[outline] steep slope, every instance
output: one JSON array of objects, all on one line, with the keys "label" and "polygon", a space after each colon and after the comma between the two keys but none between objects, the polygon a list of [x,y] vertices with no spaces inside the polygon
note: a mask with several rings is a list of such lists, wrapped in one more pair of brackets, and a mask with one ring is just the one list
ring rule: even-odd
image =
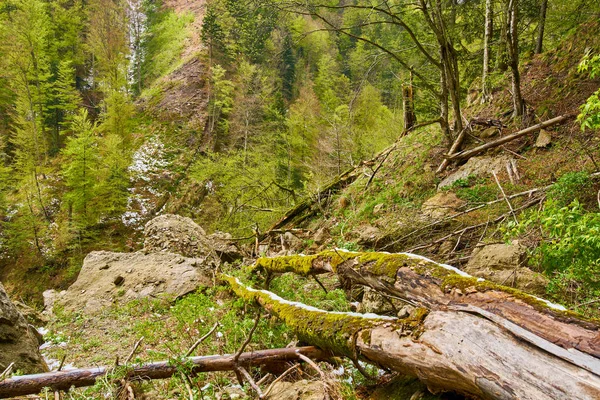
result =
[{"label": "steep slope", "polygon": [[[310,200],[309,217],[296,226],[293,222],[286,227],[304,228],[294,233],[304,240],[302,250],[308,252],[336,246],[352,250],[356,249],[416,252],[453,265],[479,269],[499,263],[496,271],[480,272],[502,284],[522,285],[526,289],[537,291],[585,311],[597,315],[598,309],[589,294],[560,286],[556,273],[548,272],[545,276],[534,273],[544,271],[535,249],[547,240],[540,232],[539,222],[533,222],[531,208],[542,207],[548,187],[564,176],[549,195],[554,199],[564,191],[564,207],[576,199],[595,216],[596,196],[600,183],[594,180],[580,188],[568,186],[569,173],[582,171],[597,172],[600,144],[594,131],[582,131],[578,122],[573,118],[566,123],[523,137],[456,165],[440,175],[434,174],[446,151],[441,133],[434,127],[420,129],[401,138],[382,155],[352,172],[356,179],[336,192],[326,191]],[[506,89],[505,80],[499,80],[491,104],[481,105],[475,95],[464,113],[466,120],[493,120],[503,124],[502,128],[474,125],[462,148],[468,149],[517,131],[522,127],[565,114],[577,114],[580,106],[600,85],[600,81],[577,71],[577,67],[585,52],[600,45],[596,33],[599,22],[593,21],[583,25],[556,49],[534,57],[523,64],[523,93],[528,105],[528,116],[522,121],[511,121],[507,116],[511,106],[510,92]],[[506,254],[496,261],[476,255],[479,250],[487,247],[486,254]],[[515,221],[521,221],[530,225],[514,232]],[[518,238],[521,243],[513,246],[501,244]],[[513,217],[504,195],[509,197],[510,206],[516,211]],[[277,247],[277,242],[266,238],[265,242]],[[495,253],[487,245],[499,246]]]}]

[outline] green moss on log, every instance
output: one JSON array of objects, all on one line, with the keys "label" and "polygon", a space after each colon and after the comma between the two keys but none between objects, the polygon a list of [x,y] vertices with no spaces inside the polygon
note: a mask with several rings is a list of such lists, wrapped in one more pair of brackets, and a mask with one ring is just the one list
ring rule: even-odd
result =
[{"label": "green moss on log", "polygon": [[266,309],[283,320],[285,324],[296,332],[300,339],[315,346],[332,351],[334,354],[352,357],[356,355],[354,343],[358,334],[366,342],[370,341],[370,330],[385,323],[390,329],[396,329],[400,332],[405,332],[410,329],[415,329],[420,325],[414,320],[400,320],[388,317],[364,316],[354,313],[330,312],[306,306],[300,303],[289,302],[268,291],[251,289],[242,284],[235,278],[224,274],[222,278],[228,282],[236,295],[248,301],[257,301]]},{"label": "green moss on log", "polygon": [[253,268],[263,269],[273,273],[281,273],[292,272],[304,276],[309,275],[312,271],[313,267],[312,263],[320,255],[313,255],[309,256],[301,255],[294,255],[290,256],[284,256],[271,258],[267,257],[262,257],[257,260]]},{"label": "green moss on log", "polygon": [[463,293],[494,291],[503,292],[531,306],[538,311],[548,313],[557,317],[571,321],[581,321],[596,325],[600,324],[598,319],[584,317],[576,312],[554,308],[543,300],[514,288],[504,286],[473,277],[461,275],[452,269],[430,260],[407,254],[395,254],[372,252],[349,252],[341,250],[328,250],[317,254],[308,256],[298,255],[270,258],[260,258],[252,268],[261,268],[276,273],[293,272],[304,276],[322,273],[329,271],[337,273],[338,267],[344,263],[354,264],[363,271],[395,282],[399,268],[409,268],[419,275],[436,279],[443,291],[448,292],[455,288],[460,289]]}]

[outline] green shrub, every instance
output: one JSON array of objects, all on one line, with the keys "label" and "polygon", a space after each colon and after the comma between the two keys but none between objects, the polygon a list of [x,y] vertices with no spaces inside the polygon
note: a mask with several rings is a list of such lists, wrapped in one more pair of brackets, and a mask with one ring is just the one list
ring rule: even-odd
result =
[{"label": "green shrub", "polygon": [[564,207],[570,204],[575,200],[581,201],[586,198],[589,193],[592,186],[591,178],[587,172],[572,172],[566,174],[559,178],[555,184],[551,188],[548,193],[548,197],[559,207]]},{"label": "green shrub", "polygon": [[557,201],[552,199],[547,201],[543,210],[531,212],[519,224],[511,223],[507,224],[506,239],[530,232],[541,231],[541,243],[534,251],[530,263],[539,266],[550,279],[548,293],[565,300],[569,300],[577,305],[600,296],[600,213],[586,211],[576,199],[568,206],[563,206]]}]

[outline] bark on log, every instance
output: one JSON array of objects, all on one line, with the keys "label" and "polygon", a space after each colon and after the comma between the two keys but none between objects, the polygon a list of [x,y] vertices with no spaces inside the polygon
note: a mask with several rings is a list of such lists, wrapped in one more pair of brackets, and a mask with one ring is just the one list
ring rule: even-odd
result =
[{"label": "bark on log", "polygon": [[[485,317],[486,311],[473,306],[464,307],[454,306],[429,311],[420,307],[409,318],[401,319],[368,314],[328,312],[301,304],[287,301],[268,291],[249,288],[233,277],[224,276],[236,294],[248,300],[256,300],[265,308],[281,318],[304,340],[343,356],[356,357],[385,368],[416,376],[420,379],[434,392],[451,391],[487,399],[533,399],[537,400],[566,398],[592,400],[600,397],[600,369],[593,372],[554,355],[551,343],[536,337],[528,342],[505,326]],[[418,287],[420,282],[413,282],[413,286]]]},{"label": "bark on log", "polygon": [[421,256],[405,253],[365,253],[336,250],[309,256],[293,256],[270,258],[259,258],[253,268],[267,270],[273,273],[293,272],[304,276],[335,272],[342,281],[349,281],[371,287],[380,292],[409,301],[432,310],[445,309],[450,306],[472,306],[494,314],[529,331],[538,336],[575,354],[600,358],[600,321],[592,319],[588,319],[563,307],[515,289],[492,283],[481,278],[475,278],[451,266],[438,263]]},{"label": "bark on log", "polygon": [[446,160],[454,160],[467,159],[484,151],[501,145],[526,135],[537,131],[563,122],[573,117],[573,115],[565,115],[556,117],[533,126],[527,128],[512,134],[469,150],[462,151],[454,154],[451,153],[446,156]]},{"label": "bark on log", "polygon": [[[112,367],[96,367],[31,375],[17,376],[0,382],[0,398],[4,398],[39,393],[47,387],[55,391],[60,390],[67,390],[73,387],[93,386],[97,379],[101,378],[111,371]],[[241,353],[237,365],[234,360],[234,355],[219,355],[190,357],[184,360],[193,364],[191,373],[218,371],[232,371],[238,364],[244,367],[257,366],[299,360],[298,354],[317,360],[327,359],[327,353],[310,345],[305,347],[274,349]],[[146,364],[132,366],[125,376],[129,380],[138,380],[161,379],[169,378],[178,372],[178,365],[170,361],[163,361]]]}]

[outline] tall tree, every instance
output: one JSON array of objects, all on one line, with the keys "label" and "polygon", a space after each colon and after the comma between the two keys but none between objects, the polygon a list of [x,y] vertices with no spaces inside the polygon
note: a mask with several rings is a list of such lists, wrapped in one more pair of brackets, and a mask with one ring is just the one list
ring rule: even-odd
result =
[{"label": "tall tree", "polygon": [[519,7],[518,0],[506,0],[506,10],[507,22],[506,35],[507,51],[512,78],[513,117],[518,117],[523,115],[525,110],[525,104],[522,95],[521,90],[519,66],[519,41],[518,18]]},{"label": "tall tree", "polygon": [[541,0],[539,16],[538,29],[538,33],[535,51],[536,55],[542,53],[543,47],[543,41],[546,21],[546,17],[548,4],[548,0]]},{"label": "tall tree", "polygon": [[81,98],[79,93],[75,87],[75,70],[71,65],[71,61],[67,59],[59,63],[56,80],[52,83],[48,108],[49,112],[49,119],[51,122],[51,127],[53,134],[52,142],[54,146],[52,150],[56,153],[61,146],[61,133],[70,127],[72,121],[81,102]]},{"label": "tall tree", "polygon": [[98,214],[98,208],[91,205],[96,195],[99,161],[99,153],[97,139],[95,135],[96,126],[89,120],[87,110],[83,109],[73,118],[72,129],[74,136],[68,139],[63,152],[65,159],[63,167],[63,174],[68,190],[65,196],[65,200],[73,220],[78,228],[84,229],[97,222]]},{"label": "tall tree", "polygon": [[494,16],[493,9],[494,7],[493,0],[485,0],[485,31],[484,35],[483,58],[482,87],[482,91],[481,102],[484,103],[490,101],[491,95],[489,86],[490,58],[491,43],[493,36],[493,24]]}]

